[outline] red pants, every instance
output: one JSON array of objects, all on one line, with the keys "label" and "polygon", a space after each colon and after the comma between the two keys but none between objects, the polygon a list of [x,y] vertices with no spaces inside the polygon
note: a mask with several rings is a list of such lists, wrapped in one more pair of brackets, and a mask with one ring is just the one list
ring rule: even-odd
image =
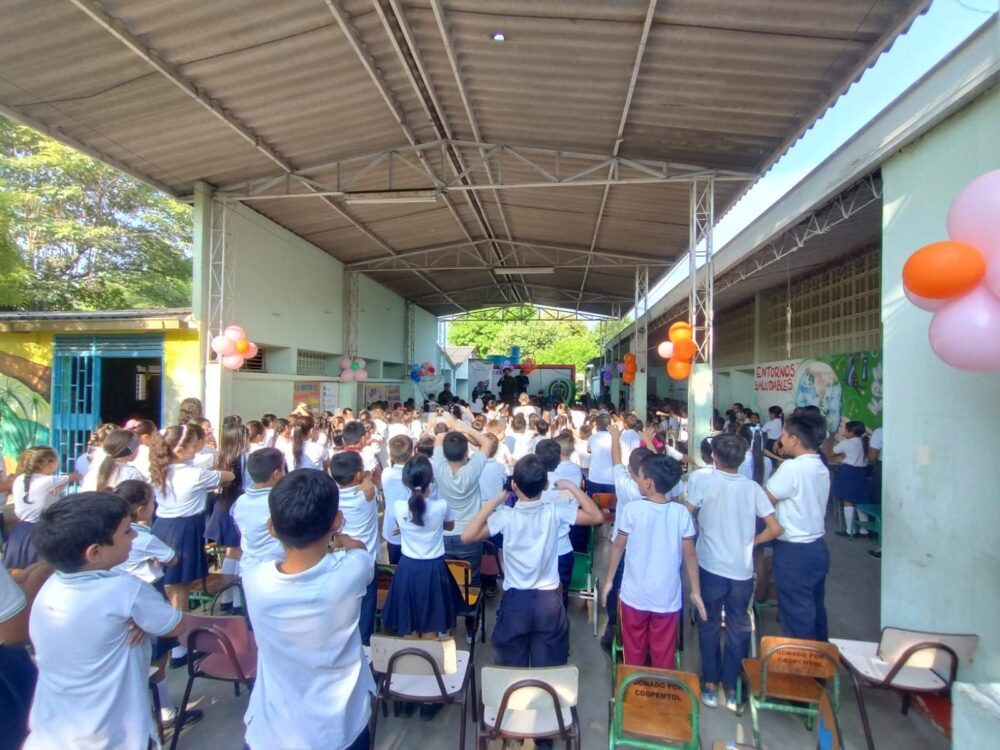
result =
[{"label": "red pants", "polygon": [[[657,613],[634,609],[621,601],[622,620],[621,625],[625,664],[672,670],[676,669],[675,652],[681,612],[665,613]],[[646,660],[648,651],[650,659]]]}]

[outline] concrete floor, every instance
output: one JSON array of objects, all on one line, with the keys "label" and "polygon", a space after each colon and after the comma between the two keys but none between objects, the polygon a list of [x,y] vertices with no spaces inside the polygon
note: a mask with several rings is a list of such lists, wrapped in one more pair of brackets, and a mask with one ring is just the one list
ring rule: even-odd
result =
[{"label": "concrete floor", "polygon": [[[832,570],[827,580],[827,601],[831,637],[876,640],[879,634],[880,563],[867,555],[870,544],[864,541],[849,541],[830,532],[826,535],[832,557]],[[593,750],[607,747],[610,661],[592,634],[592,611],[585,602],[570,600],[572,628],[570,662],[579,666],[581,690],[578,710],[583,726],[583,748]],[[187,750],[222,750],[242,748],[243,728],[242,719],[247,703],[246,692],[236,698],[229,684],[200,681],[195,684],[192,704],[204,710],[205,719],[183,732],[178,746]],[[945,750],[949,742],[916,711],[902,717],[898,697],[881,691],[865,692],[874,736],[880,750]],[[447,707],[431,722],[423,722],[417,717],[380,719],[375,745],[378,750],[441,749],[458,747],[459,708]],[[807,731],[801,718],[773,712],[763,712],[761,721],[764,746],[774,750],[816,747],[816,735]],[[741,718],[720,707],[712,710],[702,707],[700,737],[704,748],[719,740],[753,744],[748,709]],[[842,673],[840,700],[843,732],[847,748],[865,748],[864,740],[850,679]],[[682,660],[683,669],[697,673],[700,667],[695,631],[685,631],[686,645]],[[775,609],[763,610],[761,626],[762,634],[781,634],[775,620]],[[175,701],[182,695],[186,670],[172,670],[169,679]],[[600,542],[595,569],[603,579],[608,543]],[[476,648],[476,664],[490,664],[489,641]],[[474,727],[470,719],[467,728],[467,747],[474,747]],[[489,602],[487,624],[492,627],[496,601]]]}]

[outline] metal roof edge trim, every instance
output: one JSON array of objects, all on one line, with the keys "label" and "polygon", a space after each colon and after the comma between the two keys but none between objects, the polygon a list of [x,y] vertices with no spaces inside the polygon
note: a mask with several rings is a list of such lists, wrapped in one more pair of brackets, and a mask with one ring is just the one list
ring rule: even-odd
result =
[{"label": "metal roof edge trim", "polygon": [[[1000,82],[1000,53],[994,41],[1000,30],[1000,15],[994,14],[935,66],[915,82],[841,146],[714,254],[715,276],[719,276],[782,232],[794,227],[806,213],[820,206],[881,164],[887,156],[912,142]],[[663,314],[687,297],[689,280],[685,278],[651,306],[648,315],[651,319]],[[921,106],[921,99],[927,97],[927,88],[933,83],[940,91],[930,105]],[[633,329],[631,324],[607,345],[612,346],[631,337]]]}]

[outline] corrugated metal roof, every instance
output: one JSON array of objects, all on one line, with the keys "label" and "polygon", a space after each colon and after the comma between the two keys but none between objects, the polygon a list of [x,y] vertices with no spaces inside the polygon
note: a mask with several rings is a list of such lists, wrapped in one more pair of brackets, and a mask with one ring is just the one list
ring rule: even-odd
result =
[{"label": "corrugated metal roof", "polygon": [[142,309],[99,311],[8,311],[0,312],[0,321],[6,322],[13,321],[79,321],[170,319],[184,320],[192,314],[192,308],[165,308],[163,309]]},{"label": "corrugated metal roof", "polygon": [[[750,180],[717,184],[717,216],[823,112],[923,8],[928,0],[754,0],[616,0],[505,0],[285,0],[279,3],[248,3],[243,0],[0,0],[0,111],[41,128],[181,196],[191,195],[195,181],[228,186],[357,156],[447,138],[676,162],[750,173]],[[254,202],[252,207],[348,264],[442,244],[495,238],[520,244],[478,243],[455,270],[371,272],[374,278],[439,315],[457,311],[427,280],[472,308],[503,299],[573,307],[603,315],[634,296],[634,256],[658,261],[654,276],[683,255],[688,241],[688,196],[683,184],[611,186],[601,217],[603,186],[452,191],[436,204],[358,206],[331,199],[381,241],[374,241],[317,197]],[[621,268],[581,265],[550,276],[501,278],[491,267],[539,265],[547,252],[561,266],[565,253],[530,248],[534,243],[631,256]],[[420,187],[420,178],[403,168],[393,175],[398,185]],[[372,172],[356,188],[377,191],[384,175]],[[529,179],[531,169],[509,167],[503,180]],[[442,180],[453,176],[439,158],[427,162]],[[479,157],[476,149],[454,149],[465,165]],[[646,21],[649,35],[634,71]],[[483,185],[486,173],[479,169],[468,179]],[[426,264],[455,269],[427,254]],[[633,72],[635,90],[622,120]],[[490,39],[497,30],[506,34],[503,44]]]}]

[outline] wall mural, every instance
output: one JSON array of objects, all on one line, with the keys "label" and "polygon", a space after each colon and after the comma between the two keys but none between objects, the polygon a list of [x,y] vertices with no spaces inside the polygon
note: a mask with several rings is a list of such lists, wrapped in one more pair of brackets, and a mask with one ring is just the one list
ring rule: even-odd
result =
[{"label": "wall mural", "polygon": [[14,470],[21,452],[29,446],[49,443],[51,419],[51,367],[33,362],[27,359],[0,351],[0,449],[9,473]]}]

